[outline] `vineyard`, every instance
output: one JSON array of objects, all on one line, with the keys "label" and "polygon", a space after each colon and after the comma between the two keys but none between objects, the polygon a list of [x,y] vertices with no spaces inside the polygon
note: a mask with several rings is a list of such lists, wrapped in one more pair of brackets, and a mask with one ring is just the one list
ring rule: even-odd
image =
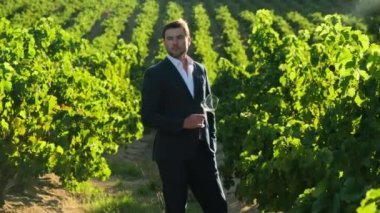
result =
[{"label": "vineyard", "polygon": [[190,49],[190,56],[206,65],[214,93],[221,99],[220,106],[216,112],[219,142],[224,158],[220,168],[225,187],[236,186],[236,197],[247,203],[257,200],[262,211],[308,212],[376,212],[380,209],[380,2],[376,0],[224,0],[220,1],[116,0],[0,0],[0,207],[4,204],[8,192],[28,185],[32,179],[48,173],[56,173],[68,188],[75,188],[79,183],[93,178],[108,179],[112,173],[105,156],[114,154],[119,149],[142,137],[145,132],[140,120],[141,81],[146,68],[164,58],[166,54],[161,38],[161,26],[181,16],[189,22],[193,40]]}]

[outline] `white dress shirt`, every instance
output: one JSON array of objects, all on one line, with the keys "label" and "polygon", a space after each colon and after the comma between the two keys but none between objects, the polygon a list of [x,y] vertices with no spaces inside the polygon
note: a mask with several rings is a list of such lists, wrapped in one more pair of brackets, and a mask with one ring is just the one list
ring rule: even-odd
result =
[{"label": "white dress shirt", "polygon": [[173,64],[176,68],[179,73],[182,77],[190,92],[194,99],[194,87],[193,76],[192,74],[194,70],[194,61],[188,56],[187,55],[188,64],[187,71],[183,68],[183,64],[182,61],[169,55],[167,55],[167,57]]}]

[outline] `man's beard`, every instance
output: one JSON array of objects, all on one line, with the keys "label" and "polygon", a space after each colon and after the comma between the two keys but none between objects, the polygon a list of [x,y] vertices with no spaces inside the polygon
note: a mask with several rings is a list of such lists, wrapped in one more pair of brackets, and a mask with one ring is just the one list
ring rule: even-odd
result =
[{"label": "man's beard", "polygon": [[180,59],[181,57],[182,56],[186,54],[186,50],[184,50],[182,51],[177,54],[176,54],[171,51],[167,51],[169,55],[175,58]]}]

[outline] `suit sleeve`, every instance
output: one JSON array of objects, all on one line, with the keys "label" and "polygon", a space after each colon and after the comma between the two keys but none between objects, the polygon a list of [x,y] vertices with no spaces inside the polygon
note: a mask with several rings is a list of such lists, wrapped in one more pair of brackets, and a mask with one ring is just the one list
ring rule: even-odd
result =
[{"label": "suit sleeve", "polygon": [[[211,140],[216,142],[216,125],[215,114],[212,112],[207,112],[207,121],[209,125],[208,124],[210,137]],[[206,78],[206,97],[209,94],[211,94],[211,91],[210,86],[206,69],[204,67],[204,70]]]},{"label": "suit sleeve", "polygon": [[142,93],[142,98],[141,111],[142,123],[146,126],[159,130],[174,133],[180,132],[183,128],[183,118],[179,118],[164,116],[159,112],[161,112],[160,108],[163,94],[161,79],[159,75],[159,71],[151,68],[147,70],[144,76],[144,79]]}]

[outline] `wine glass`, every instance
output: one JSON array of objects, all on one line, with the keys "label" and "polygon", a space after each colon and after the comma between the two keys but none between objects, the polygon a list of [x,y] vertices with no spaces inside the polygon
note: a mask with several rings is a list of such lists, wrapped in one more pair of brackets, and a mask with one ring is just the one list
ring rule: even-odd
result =
[{"label": "wine glass", "polygon": [[201,103],[201,107],[207,112],[215,112],[215,111],[217,107],[219,102],[219,98],[216,96],[210,93]]}]

